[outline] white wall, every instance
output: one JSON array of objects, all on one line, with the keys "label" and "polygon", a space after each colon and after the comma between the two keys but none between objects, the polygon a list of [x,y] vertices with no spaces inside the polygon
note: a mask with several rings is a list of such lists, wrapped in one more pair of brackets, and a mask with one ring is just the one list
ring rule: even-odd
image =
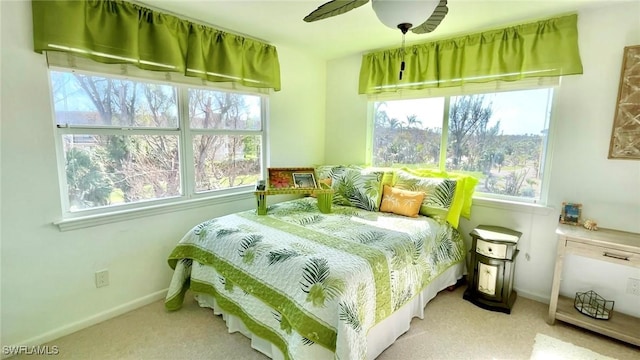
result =
[{"label": "white wall", "polygon": [[[173,247],[192,226],[208,218],[254,207],[255,201],[251,193],[244,200],[65,232],[61,232],[52,223],[60,218],[61,212],[47,71],[44,57],[32,51],[31,2],[1,1],[1,8],[1,137],[1,270],[2,282],[1,305],[1,345],[40,344],[144,304],[164,297],[172,273],[165,260]],[[272,166],[305,166],[324,162],[325,64],[296,51],[276,44],[280,55],[283,90],[271,96],[269,132],[272,140],[270,157]],[[110,286],[98,289],[94,285],[94,272],[105,268],[110,270]]]},{"label": "white wall", "polygon": [[[477,202],[472,208],[472,219],[461,221],[461,230],[469,242],[468,234],[477,224],[490,224],[511,227],[524,233],[518,248],[522,250],[516,263],[515,286],[520,295],[548,302],[555,263],[556,243],[555,228],[557,224],[560,204],[565,201],[582,203],[585,217],[595,219],[601,227],[640,232],[640,161],[607,159],[609,143],[618,88],[623,47],[640,43],[640,2],[626,2],[579,13],[579,45],[584,68],[584,75],[563,77],[553,117],[554,135],[548,208],[535,208],[523,206],[504,207],[485,202]],[[366,96],[357,94],[358,79],[361,56],[352,56],[328,62],[327,67],[326,163],[362,163],[366,162],[367,106]],[[570,257],[567,261],[561,293],[574,297],[576,291],[592,289],[607,298],[616,300],[615,310],[640,316],[640,298],[624,293],[628,277],[640,278],[640,270]]]},{"label": "white wall", "polygon": [[[640,45],[640,2],[610,6],[579,14],[580,49],[584,68],[584,75],[563,78],[555,121],[557,136],[554,145],[549,202],[555,206],[565,201],[582,203],[584,217],[596,220],[601,227],[640,233],[640,160],[611,160],[607,158],[620,78],[623,48],[630,45]],[[628,277],[640,279],[640,269],[631,269],[618,265],[594,261],[571,255],[565,262],[565,269],[561,292],[574,297],[576,291],[593,290],[606,298],[616,301],[614,310],[640,316],[640,297],[625,294]],[[554,243],[546,250],[551,254],[555,254]],[[552,274],[552,267],[544,269],[544,274]]]}]

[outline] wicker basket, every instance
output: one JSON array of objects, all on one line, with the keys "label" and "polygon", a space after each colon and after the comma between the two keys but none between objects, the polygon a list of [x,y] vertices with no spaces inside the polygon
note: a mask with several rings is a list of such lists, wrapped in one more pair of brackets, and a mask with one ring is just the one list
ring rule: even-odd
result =
[{"label": "wicker basket", "polygon": [[577,292],[574,301],[574,307],[583,314],[596,319],[608,320],[613,313],[614,301],[605,299],[593,291],[591,290],[586,292]]}]

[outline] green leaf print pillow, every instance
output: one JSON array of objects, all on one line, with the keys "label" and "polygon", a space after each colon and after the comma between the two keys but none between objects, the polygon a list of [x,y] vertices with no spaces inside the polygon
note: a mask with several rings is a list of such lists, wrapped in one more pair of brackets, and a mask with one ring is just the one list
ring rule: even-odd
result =
[{"label": "green leaf print pillow", "polygon": [[315,174],[316,180],[321,180],[329,178],[332,178],[342,172],[346,169],[362,169],[362,167],[358,165],[317,165],[313,168],[315,168]]},{"label": "green leaf print pillow", "polygon": [[457,179],[450,179],[431,177],[418,177],[401,170],[399,170],[396,175],[394,187],[405,190],[414,191],[420,191],[426,193],[420,209],[420,214],[428,216],[443,222],[447,219],[453,203],[457,184]]},{"label": "green leaf print pillow", "polygon": [[350,206],[372,211],[378,211],[382,195],[382,182],[384,171],[371,171],[349,168],[344,168],[332,174],[332,188],[334,191],[333,202],[334,204]]}]

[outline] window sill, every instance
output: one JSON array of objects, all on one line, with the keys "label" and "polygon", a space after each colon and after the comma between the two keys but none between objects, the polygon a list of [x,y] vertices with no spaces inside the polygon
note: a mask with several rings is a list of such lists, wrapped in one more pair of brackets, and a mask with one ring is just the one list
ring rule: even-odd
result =
[{"label": "window sill", "polygon": [[529,203],[517,202],[505,200],[489,198],[478,198],[474,197],[472,201],[472,206],[477,207],[482,207],[491,208],[509,211],[513,211],[531,214],[547,216],[556,210],[552,207],[547,206],[534,203]]},{"label": "window sill", "polygon": [[67,231],[85,228],[139,218],[201,207],[245,200],[254,198],[253,191],[231,194],[227,194],[204,198],[181,201],[175,203],[158,205],[135,209],[130,209],[102,214],[65,219],[52,223],[58,227],[60,231]]}]

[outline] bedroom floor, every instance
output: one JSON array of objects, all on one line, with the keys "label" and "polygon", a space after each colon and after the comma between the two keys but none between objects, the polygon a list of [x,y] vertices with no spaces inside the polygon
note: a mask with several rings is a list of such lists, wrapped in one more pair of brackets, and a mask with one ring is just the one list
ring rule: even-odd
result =
[{"label": "bedroom floor", "polygon": [[[562,323],[550,326],[545,323],[548,305],[524,298],[518,298],[510,315],[484,310],[462,299],[464,285],[453,291],[443,291],[426,306],[425,320],[414,319],[410,330],[402,336],[377,359],[381,360],[406,359],[529,359],[536,334],[540,333],[593,350],[598,353],[621,360],[640,358],[640,348],[620,342]],[[51,342],[49,346],[57,345],[59,349],[56,359],[257,359],[268,359],[250,347],[249,339],[237,333],[228,335],[223,320],[208,309],[200,308],[188,293],[183,308],[175,312],[167,312],[160,301]],[[14,360],[25,359],[52,358],[47,356],[22,355],[10,358]]]}]

